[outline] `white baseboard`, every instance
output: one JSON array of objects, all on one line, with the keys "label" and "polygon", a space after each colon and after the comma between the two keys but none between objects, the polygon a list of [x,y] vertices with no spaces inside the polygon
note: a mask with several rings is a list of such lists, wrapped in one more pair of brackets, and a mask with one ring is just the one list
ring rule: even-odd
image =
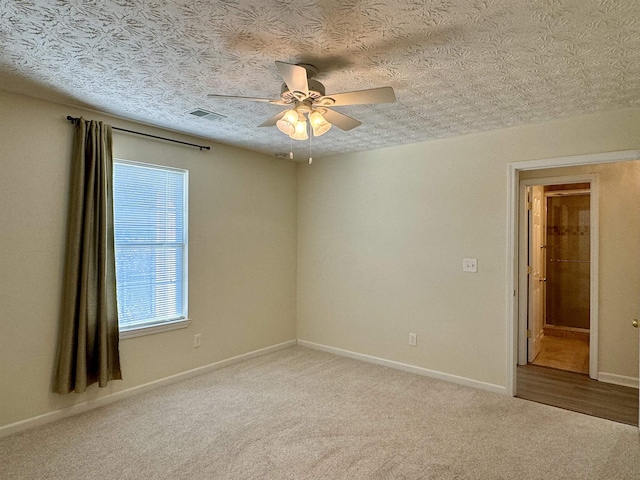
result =
[{"label": "white baseboard", "polygon": [[366,362],[412,373],[420,375],[434,378],[462,385],[476,388],[504,395],[510,395],[506,387],[479,381],[468,378],[445,373],[403,363],[336,348],[298,339],[297,344],[301,346],[334,354]]},{"label": "white baseboard", "polygon": [[637,378],[625,376],[603,372],[598,372],[598,380],[607,383],[630,387],[638,389],[639,387],[639,379]]},{"label": "white baseboard", "polygon": [[32,428],[53,422],[109,404],[141,393],[207,373],[253,358],[264,355],[296,345],[296,339],[253,351],[190,370],[154,381],[110,394],[66,408],[50,412],[0,427],[0,438]]}]

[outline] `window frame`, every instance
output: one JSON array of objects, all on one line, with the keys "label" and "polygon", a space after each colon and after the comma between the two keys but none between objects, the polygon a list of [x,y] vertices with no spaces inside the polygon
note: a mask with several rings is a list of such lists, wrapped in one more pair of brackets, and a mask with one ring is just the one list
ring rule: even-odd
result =
[{"label": "window frame", "polygon": [[[183,174],[183,258],[182,281],[182,293],[183,303],[182,316],[178,318],[174,318],[147,324],[123,326],[119,324],[119,336],[121,340],[124,339],[179,329],[186,328],[190,325],[191,321],[188,315],[188,273],[189,215],[189,171],[185,169],[174,167],[118,158],[113,158],[113,164],[114,164],[112,176],[113,186],[115,190],[115,165],[118,164],[175,172]],[[113,208],[114,224],[115,222],[115,199],[114,197]],[[114,248],[117,248],[116,243],[114,234]],[[116,285],[117,283],[117,271],[116,273]]]}]

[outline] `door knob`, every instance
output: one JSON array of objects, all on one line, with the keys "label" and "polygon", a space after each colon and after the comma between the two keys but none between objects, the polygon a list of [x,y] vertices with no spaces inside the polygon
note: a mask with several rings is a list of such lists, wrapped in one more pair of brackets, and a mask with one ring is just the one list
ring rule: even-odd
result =
[{"label": "door knob", "polygon": [[545,278],[539,278],[539,281],[542,282],[546,282],[547,279]]},{"label": "door knob", "polygon": [[638,328],[639,324],[638,320],[636,319],[635,318],[632,322],[632,326],[635,328]]}]

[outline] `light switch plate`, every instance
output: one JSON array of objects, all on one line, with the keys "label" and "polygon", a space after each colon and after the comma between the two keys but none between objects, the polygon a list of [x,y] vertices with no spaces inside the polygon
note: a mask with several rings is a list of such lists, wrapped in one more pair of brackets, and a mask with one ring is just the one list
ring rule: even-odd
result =
[{"label": "light switch plate", "polygon": [[470,272],[474,273],[477,272],[477,259],[470,258],[467,258],[463,259],[463,272]]}]

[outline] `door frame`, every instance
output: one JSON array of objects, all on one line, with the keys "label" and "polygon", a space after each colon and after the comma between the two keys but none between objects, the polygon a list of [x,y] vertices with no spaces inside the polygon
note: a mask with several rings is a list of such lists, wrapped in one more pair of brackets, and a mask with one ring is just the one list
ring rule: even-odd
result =
[{"label": "door frame", "polygon": [[[589,377],[598,380],[598,332],[599,252],[599,179],[597,174],[574,175],[527,179],[519,181],[519,212],[524,212],[526,208],[527,196],[527,187],[563,184],[589,183],[590,197],[590,312]],[[520,307],[518,311],[518,365],[527,365],[527,357],[528,295],[529,297],[527,268],[528,264],[528,251],[527,244],[529,235],[526,216],[522,215],[518,230],[518,237],[519,291],[525,293],[519,296]]]},{"label": "door frame", "polygon": [[520,218],[519,210],[520,176],[520,171],[570,166],[597,164],[636,160],[640,159],[640,150],[625,150],[603,153],[578,155],[516,162],[507,165],[508,185],[507,228],[507,249],[506,256],[507,274],[506,305],[507,309],[506,350],[507,393],[512,396],[516,396],[516,381],[518,356],[518,348],[519,312],[521,300],[519,280],[519,271],[521,267],[518,261],[519,238],[518,233]]}]

